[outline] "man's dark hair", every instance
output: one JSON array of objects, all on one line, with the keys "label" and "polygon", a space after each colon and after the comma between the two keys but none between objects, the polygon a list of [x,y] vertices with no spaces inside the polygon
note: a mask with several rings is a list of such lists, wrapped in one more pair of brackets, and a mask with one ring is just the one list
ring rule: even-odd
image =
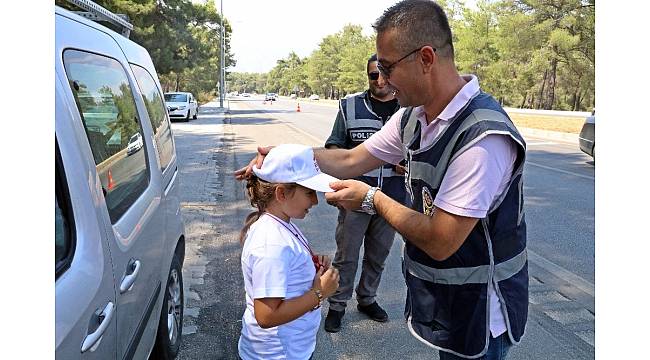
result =
[{"label": "man's dark hair", "polygon": [[373,26],[378,35],[393,28],[397,29],[397,48],[405,53],[420,47],[428,45],[436,49],[437,55],[453,60],[454,54],[451,31],[446,14],[440,5],[430,0],[403,0],[388,8],[376,21]]},{"label": "man's dark hair", "polygon": [[367,67],[366,71],[368,74],[369,70],[369,65],[372,61],[373,62],[377,61],[377,55],[375,54],[373,54],[368,58],[367,63]]}]

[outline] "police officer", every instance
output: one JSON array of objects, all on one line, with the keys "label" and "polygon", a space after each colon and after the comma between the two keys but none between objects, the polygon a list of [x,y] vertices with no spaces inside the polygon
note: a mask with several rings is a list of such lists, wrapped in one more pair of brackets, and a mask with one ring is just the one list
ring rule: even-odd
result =
[{"label": "police officer", "polygon": [[412,200],[412,209],[405,208],[377,189],[359,181],[345,180],[330,185],[337,192],[326,194],[326,199],[348,209],[361,208],[368,212],[381,214],[405,239],[403,270],[407,287],[405,314],[409,330],[419,340],[439,350],[441,360],[469,358],[504,359],[511,345],[519,343],[524,333],[528,308],[528,265],[526,253],[526,223],[524,211],[523,174],[526,152],[525,141],[499,103],[491,96],[481,90],[476,75],[459,75],[455,64],[451,30],[443,9],[431,0],[404,0],[388,8],[374,25],[377,35],[378,68],[395,92],[402,107],[383,128],[360,146],[351,150],[321,150],[314,153],[322,170],[342,179],[380,163],[396,163],[405,157],[408,163],[407,188]]},{"label": "police officer", "polygon": [[[327,332],[338,332],[341,328],[341,320],[344,315],[347,301],[351,298],[357,269],[361,245],[364,244],[364,255],[360,280],[356,288],[358,310],[365,314],[375,321],[384,322],[388,320],[388,315],[376,302],[375,297],[386,259],[393,242],[395,231],[380,215],[370,215],[362,212],[340,208],[335,236],[338,248],[332,265],[339,270],[340,278],[339,289],[328,300],[330,304],[324,327]],[[374,53],[367,61],[368,90],[347,96],[339,102],[339,110],[330,136],[324,147],[332,149],[339,148],[350,149],[359,145],[380,129],[400,107],[393,95],[393,90],[386,82],[377,69],[377,57]],[[405,198],[404,169],[399,165],[385,165],[356,178],[371,186],[377,187],[397,201],[403,202]]]},{"label": "police officer", "polygon": [[[349,150],[315,149],[315,159],[323,171],[339,178],[349,178],[387,163],[395,164],[406,158],[408,171],[405,182],[412,201],[412,209],[404,207],[377,188],[356,180],[344,180],[329,184],[336,192],[324,194],[327,200],[349,209],[358,209],[382,215],[405,239],[403,270],[407,287],[405,313],[409,331],[420,341],[439,351],[440,359],[475,359],[500,360],[506,358],[509,347],[520,342],[525,330],[528,314],[528,269],[523,188],[523,175],[526,153],[525,141],[499,103],[490,95],[481,90],[476,75],[459,75],[455,64],[451,30],[443,9],[431,0],[402,0],[385,11],[375,24],[378,68],[395,92],[395,96],[403,107],[376,133],[361,145]],[[240,180],[251,172],[254,165],[260,166],[269,148],[258,148],[260,154],[247,166],[234,173]]]}]

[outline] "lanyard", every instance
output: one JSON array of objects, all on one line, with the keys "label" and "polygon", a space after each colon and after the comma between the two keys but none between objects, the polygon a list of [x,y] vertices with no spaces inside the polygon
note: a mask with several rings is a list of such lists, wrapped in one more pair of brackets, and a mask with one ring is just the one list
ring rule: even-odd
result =
[{"label": "lanyard", "polygon": [[295,238],[299,240],[299,241],[309,252],[313,259],[315,255],[314,254],[305,238],[301,236],[300,232],[295,227],[292,223],[288,224],[291,225],[291,229],[287,224],[287,223],[273,215],[267,212],[263,213],[269,216],[277,222],[286,228]]}]

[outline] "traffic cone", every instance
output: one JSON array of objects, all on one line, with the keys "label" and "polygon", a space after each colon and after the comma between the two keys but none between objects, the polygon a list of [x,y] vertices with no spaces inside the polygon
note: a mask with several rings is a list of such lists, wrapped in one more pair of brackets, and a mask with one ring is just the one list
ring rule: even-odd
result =
[{"label": "traffic cone", "polygon": [[298,102],[297,105],[297,110],[295,111],[300,112],[301,112],[300,106]]},{"label": "traffic cone", "polygon": [[108,190],[112,190],[114,186],[113,178],[112,177],[111,171],[109,168],[108,173]]}]

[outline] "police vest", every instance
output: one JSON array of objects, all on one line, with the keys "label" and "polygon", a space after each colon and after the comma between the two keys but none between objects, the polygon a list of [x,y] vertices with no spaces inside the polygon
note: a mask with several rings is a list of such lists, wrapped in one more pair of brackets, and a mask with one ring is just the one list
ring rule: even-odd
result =
[{"label": "police vest", "polygon": [[500,300],[511,342],[517,345],[523,335],[528,312],[528,277],[526,243],[526,226],[523,207],[522,174],[525,158],[525,141],[501,107],[490,95],[480,92],[451,120],[449,125],[432,145],[421,149],[421,125],[410,107],[406,110],[401,120],[401,133],[404,153],[408,166],[406,182],[414,210],[431,216],[434,209],[433,201],[449,165],[462,152],[489,134],[509,135],[517,144],[518,152],[513,174],[506,190],[490,208],[485,218],[480,219],[460,248],[446,260],[436,261],[406,240],[403,257],[403,270],[407,285],[406,316],[409,330],[416,338],[433,347],[466,358],[474,358],[484,355],[488,348],[490,331],[488,283],[492,283]]},{"label": "police vest", "polygon": [[[347,135],[352,143],[352,147],[358,146],[383,127],[384,121],[372,110],[370,105],[366,98],[367,91],[349,95],[340,101],[340,110],[344,115],[345,123]],[[384,193],[400,203],[404,203],[406,195],[404,184],[404,177],[394,171],[394,167],[390,163],[362,175],[362,176],[355,178],[372,186],[380,187]]]}]

